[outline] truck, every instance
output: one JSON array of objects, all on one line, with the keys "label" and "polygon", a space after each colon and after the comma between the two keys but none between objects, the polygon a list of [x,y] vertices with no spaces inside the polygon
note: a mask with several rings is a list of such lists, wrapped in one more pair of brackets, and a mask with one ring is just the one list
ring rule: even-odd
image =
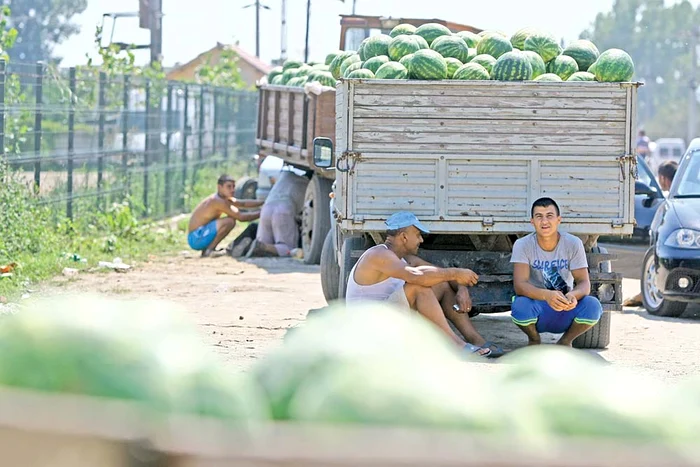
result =
[{"label": "truck", "polygon": [[587,252],[592,292],[601,302],[605,311],[599,323],[573,342],[578,348],[605,348],[610,342],[610,312],[622,310],[621,275],[612,271],[611,264],[615,257],[597,245],[599,236],[630,236],[634,227],[634,193],[637,164],[634,145],[637,88],[641,83],[450,81],[378,80],[340,79],[336,91],[336,139],[317,137],[313,142],[314,166],[334,173],[332,225],[321,262],[322,283],[327,300],[343,299],[350,270],[365,250],[384,241],[385,221],[394,211],[412,211],[431,232],[421,247],[419,256],[437,266],[470,268],[480,276],[479,283],[470,290],[473,303],[472,314],[509,311],[514,294],[510,257],[515,240],[533,231],[530,221],[530,205],[540,197],[549,196],[558,202],[563,220],[560,229],[580,237]]},{"label": "truck", "polygon": [[[329,196],[335,172],[313,165],[311,142],[317,137],[324,137],[335,140],[336,108],[335,90],[326,88],[317,94],[305,92],[302,88],[264,84],[258,87],[259,96],[256,141],[259,161],[270,155],[281,158],[288,165],[313,172],[305,197],[304,210],[301,217],[301,244],[304,254],[304,262],[308,264],[319,264],[325,239],[331,227],[331,218],[329,214]],[[406,23],[418,26],[427,23],[436,23],[444,25],[454,32],[465,31],[480,33],[481,29],[470,26],[437,19],[396,18],[375,16],[341,15],[339,50],[357,50],[362,40],[376,34],[387,34],[398,24]],[[240,183],[241,196],[248,191],[255,194],[254,180]]]}]

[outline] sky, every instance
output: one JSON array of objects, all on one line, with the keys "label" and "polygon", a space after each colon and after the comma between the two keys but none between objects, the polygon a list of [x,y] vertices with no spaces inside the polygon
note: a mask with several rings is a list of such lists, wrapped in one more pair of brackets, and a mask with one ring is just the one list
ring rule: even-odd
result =
[{"label": "sky", "polygon": [[[614,0],[588,0],[574,3],[569,0],[489,0],[484,2],[471,0],[356,0],[356,14],[398,17],[437,18],[474,26],[483,29],[497,29],[510,34],[525,26],[541,28],[568,42],[575,40],[582,31],[590,27],[598,13],[611,11]],[[255,0],[163,0],[163,57],[165,67],[186,62],[216,45],[217,41],[223,43],[240,42],[240,46],[251,54],[255,54],[255,8],[242,8]],[[138,11],[138,0],[88,0],[87,10],[72,19],[81,27],[81,32],[56,47],[54,53],[63,58],[62,65],[72,66],[86,63],[86,53],[96,57],[93,41],[96,26],[101,23],[103,13]],[[340,14],[351,14],[353,0],[311,0],[309,60],[323,60],[326,54],[339,48]],[[268,63],[280,55],[281,0],[261,0],[270,10],[261,10],[260,31],[261,59]],[[307,0],[287,0],[288,58],[303,59]],[[117,21],[113,40],[146,45],[149,41],[149,31],[138,28],[138,18],[122,18]],[[136,51],[137,62],[146,63],[149,58],[149,51]]]}]

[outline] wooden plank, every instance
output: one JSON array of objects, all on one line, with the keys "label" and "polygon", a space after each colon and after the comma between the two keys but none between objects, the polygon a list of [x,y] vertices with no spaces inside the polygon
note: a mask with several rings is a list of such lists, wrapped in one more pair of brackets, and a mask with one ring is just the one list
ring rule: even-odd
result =
[{"label": "wooden plank", "polygon": [[355,150],[362,153],[369,152],[379,152],[384,150],[399,151],[403,152],[405,157],[409,153],[423,154],[427,152],[447,154],[478,152],[485,154],[497,155],[503,157],[519,156],[530,157],[539,155],[543,156],[560,155],[571,155],[583,158],[590,156],[601,156],[616,157],[619,152],[608,147],[590,146],[583,147],[575,145],[515,145],[517,144],[486,146],[479,144],[452,144],[442,143],[438,144],[418,143],[401,143],[397,142],[390,145],[386,143],[355,143]]},{"label": "wooden plank", "polygon": [[353,141],[357,143],[392,143],[399,142],[408,143],[412,142],[419,143],[454,143],[458,144],[463,143],[486,145],[522,144],[539,145],[558,145],[565,144],[581,146],[582,150],[587,147],[594,147],[601,146],[609,148],[616,148],[620,153],[624,152],[624,142],[621,138],[614,136],[598,136],[594,138],[589,135],[556,135],[544,134],[540,135],[526,134],[472,134],[467,131],[456,133],[436,133],[432,132],[408,133],[388,133],[379,131],[367,132],[357,132],[353,133]]},{"label": "wooden plank", "polygon": [[297,144],[297,142],[294,137],[294,122],[295,114],[294,116],[295,106],[295,94],[289,93],[287,97],[287,112],[288,120],[286,126],[282,127],[285,129],[287,137],[287,141],[290,145]]},{"label": "wooden plank", "polygon": [[[436,107],[421,107],[421,115],[425,117],[436,117],[446,119],[450,118],[492,120],[496,114],[500,120],[512,119],[529,121],[550,119],[559,120],[567,120],[571,122],[596,120],[605,121],[619,121],[624,122],[626,117],[625,110],[563,109],[500,109],[493,107],[476,108],[462,107]],[[352,115],[357,118],[373,117],[386,119],[390,118],[399,119],[415,114],[415,108],[403,106],[386,106],[382,107],[366,106],[355,106]]]},{"label": "wooden plank", "polygon": [[419,153],[409,153],[393,151],[389,147],[380,151],[362,151],[362,160],[381,161],[389,163],[393,160],[398,159],[406,163],[421,160],[439,159],[443,157],[453,163],[460,163],[471,164],[475,162],[481,165],[494,165],[512,164],[516,166],[529,165],[533,160],[557,162],[565,164],[573,162],[577,164],[611,164],[611,154],[595,155],[586,154],[584,158],[576,155],[564,155],[554,151],[533,156],[529,155],[514,153],[507,154],[507,157],[495,157],[491,154],[480,151],[459,152],[449,153],[430,151]]},{"label": "wooden plank", "polygon": [[280,138],[280,126],[279,124],[280,120],[280,116],[281,94],[281,92],[274,93],[274,109],[273,140],[274,143],[278,142]]},{"label": "wooden plank", "polygon": [[421,119],[413,118],[388,120],[375,118],[356,118],[354,126],[355,132],[379,131],[386,132],[417,133],[430,131],[443,133],[462,132],[470,134],[478,133],[501,134],[559,134],[586,135],[592,138],[599,135],[613,135],[623,138],[626,130],[626,125],[623,121],[609,122],[585,121],[568,124],[564,122],[547,120],[531,121],[508,120],[438,119]]},{"label": "wooden plank", "polygon": [[376,107],[393,106],[410,106],[419,116],[423,107],[443,107],[496,108],[501,110],[506,109],[535,109],[539,108],[556,109],[599,110],[626,110],[626,101],[624,93],[616,98],[581,98],[574,96],[553,97],[545,95],[537,97],[526,97],[512,96],[506,97],[498,96],[478,97],[471,95],[459,96],[442,96],[438,95],[420,96],[364,95],[356,95],[353,103],[358,106],[372,106]]},{"label": "wooden plank", "polygon": [[257,113],[258,117],[256,132],[256,139],[263,139],[267,136],[264,133],[267,124],[266,119],[267,119],[266,110],[267,92],[261,89],[258,93],[258,109]]}]

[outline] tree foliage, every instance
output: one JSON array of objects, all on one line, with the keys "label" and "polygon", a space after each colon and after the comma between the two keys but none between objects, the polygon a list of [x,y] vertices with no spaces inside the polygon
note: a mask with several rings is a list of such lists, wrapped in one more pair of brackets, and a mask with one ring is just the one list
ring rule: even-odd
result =
[{"label": "tree foliage", "polygon": [[700,12],[687,1],[666,5],[663,0],[615,0],[611,11],[598,14],[591,28],[581,34],[581,38],[592,40],[602,51],[613,47],[625,49],[633,58],[635,65],[635,79],[645,84],[639,89],[638,107],[638,124],[645,129],[652,139],[663,137],[687,137],[688,129],[689,102],[692,82],[691,61],[692,28],[700,19]]},{"label": "tree foliage", "polygon": [[76,15],[83,12],[87,6],[87,0],[11,0],[10,5],[12,10],[11,19],[12,25],[18,32],[17,42],[10,52],[11,58],[16,61],[26,62],[47,61],[52,57],[53,47],[79,31],[79,27],[70,20]]}]

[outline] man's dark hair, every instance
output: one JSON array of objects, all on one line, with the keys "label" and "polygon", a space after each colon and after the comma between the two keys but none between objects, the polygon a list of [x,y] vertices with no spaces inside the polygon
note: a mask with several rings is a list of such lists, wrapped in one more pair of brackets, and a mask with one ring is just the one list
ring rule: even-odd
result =
[{"label": "man's dark hair", "polygon": [[555,210],[556,210],[557,216],[560,216],[560,210],[558,204],[551,198],[547,197],[543,197],[536,200],[533,204],[531,208],[531,217],[534,218],[534,211],[536,207],[540,207],[545,208],[550,206],[554,206]]},{"label": "man's dark hair", "polygon": [[660,165],[658,169],[658,175],[663,176],[672,181],[677,171],[678,167],[678,163],[674,161],[666,161]]},{"label": "man's dark hair", "polygon": [[395,237],[406,230],[408,228],[406,227],[402,227],[404,228],[394,229],[388,230],[385,232],[387,237]]},{"label": "man's dark hair", "polygon": [[217,185],[222,185],[226,183],[227,182],[234,182],[235,184],[235,179],[229,175],[227,174],[222,174],[218,179],[217,183],[219,184]]},{"label": "man's dark hair", "polygon": [[644,136],[646,135],[645,130],[640,130],[639,133],[640,136]]}]

